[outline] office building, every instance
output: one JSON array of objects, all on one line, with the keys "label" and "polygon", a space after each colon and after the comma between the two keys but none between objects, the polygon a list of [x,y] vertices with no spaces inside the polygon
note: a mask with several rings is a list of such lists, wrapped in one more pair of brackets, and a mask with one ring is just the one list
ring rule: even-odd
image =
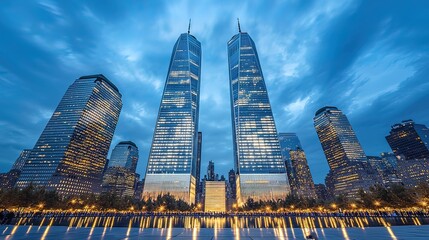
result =
[{"label": "office building", "polygon": [[205,183],[205,187],[204,185],[205,192],[204,211],[207,212],[225,212],[226,210],[226,204],[225,181],[204,181]]},{"label": "office building", "polygon": [[411,159],[410,160],[400,159],[398,161],[398,167],[397,172],[398,176],[402,181],[405,187],[411,188],[415,188],[417,186],[421,183],[429,183],[429,159]]},{"label": "office building", "polygon": [[326,180],[326,185],[329,191],[333,191],[334,196],[343,195],[351,198],[358,197],[359,189],[367,190],[371,186],[381,182],[378,176],[370,166],[363,150],[357,138],[353,129],[346,116],[338,108],[326,106],[320,109],[316,112],[314,119],[314,125],[317,133],[330,168],[330,172]]},{"label": "office building", "polygon": [[239,33],[233,36],[228,42],[228,63],[232,117],[233,145],[235,168],[237,175],[237,201],[240,206],[249,198],[256,200],[284,199],[289,193],[290,189],[285,168],[280,150],[279,141],[265,82],[258,56],[255,44],[249,34],[241,31],[239,26]]},{"label": "office building", "polygon": [[380,155],[383,160],[384,161],[386,162],[396,170],[397,168],[397,159],[394,153],[390,152],[381,152]]},{"label": "office building", "polygon": [[287,171],[288,178],[291,189],[292,194],[302,197],[307,198],[316,198],[313,179],[312,178],[305,154],[303,150],[299,139],[295,133],[279,133],[279,140],[282,154],[285,164]]},{"label": "office building", "polygon": [[106,158],[115,129],[122,106],[121,95],[116,86],[104,76],[100,74],[80,77],[67,90],[28,157],[16,185],[19,188],[23,188],[32,183],[38,186],[44,186],[49,190],[55,190],[61,195],[79,195],[89,193],[97,193],[101,184],[102,172],[105,165]]},{"label": "office building", "polygon": [[403,158],[406,160],[421,159],[429,159],[429,129],[425,125],[421,124],[417,124],[412,120],[405,120],[400,123],[393,125],[391,129],[390,134],[385,138],[396,156]]},{"label": "office building", "polygon": [[317,198],[314,184],[313,180],[307,161],[306,156],[303,150],[299,148],[294,149],[289,152],[290,156],[291,166],[295,175],[293,176],[294,182],[294,186],[292,189],[292,193],[300,197],[304,198],[315,199]]},{"label": "office building", "polygon": [[296,183],[295,176],[296,174],[293,169],[291,160],[290,155],[290,151],[298,148],[302,149],[302,147],[299,139],[295,133],[279,133],[279,141],[281,149],[282,156],[286,167],[288,179],[292,194],[293,193],[295,192],[295,181]]},{"label": "office building", "polygon": [[131,172],[135,172],[136,170],[139,157],[138,148],[134,142],[130,141],[122,141],[117,144],[113,150],[111,154],[111,156],[108,163],[108,167],[122,167],[127,169],[131,171]]},{"label": "office building", "polygon": [[389,187],[394,184],[401,184],[401,179],[397,176],[396,171],[389,161],[387,159],[380,156],[367,156],[368,161],[370,165],[377,173],[381,178],[382,182],[385,187]]},{"label": "office building", "polygon": [[21,171],[31,151],[31,149],[24,149],[20,154],[18,158],[16,160],[11,169],[19,170]]},{"label": "office building", "polygon": [[107,169],[104,173],[102,184],[102,192],[108,192],[113,193],[120,197],[134,197],[136,185],[139,179],[139,175],[135,173],[139,157],[138,148],[134,142],[130,141],[122,141],[117,144],[113,150],[109,161]]},{"label": "office building", "polygon": [[145,198],[154,197],[159,195],[168,193],[189,203],[194,203],[196,195],[196,186],[197,182],[196,178],[198,151],[198,129],[200,86],[201,64],[201,43],[189,32],[181,34],[174,46],[162,97],[150,151],[145,179],[143,194]]},{"label": "office building", "polygon": [[0,190],[11,190],[15,185],[20,175],[21,171],[17,169],[11,169],[9,172],[5,173],[0,173]]}]

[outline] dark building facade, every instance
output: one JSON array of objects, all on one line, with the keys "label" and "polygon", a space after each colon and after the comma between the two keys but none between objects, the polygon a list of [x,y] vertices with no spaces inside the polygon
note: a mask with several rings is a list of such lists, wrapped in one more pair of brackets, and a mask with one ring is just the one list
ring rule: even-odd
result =
[{"label": "dark building facade", "polygon": [[380,156],[367,156],[368,161],[370,165],[378,174],[381,178],[384,186],[388,187],[394,184],[401,184],[402,182],[400,178],[398,177],[395,169],[392,165],[390,161],[386,160],[388,159]]},{"label": "dark building facade", "polygon": [[391,129],[390,134],[385,138],[396,156],[403,158],[407,160],[416,159],[422,159],[429,158],[429,129],[425,125],[421,124],[417,124],[412,120],[405,120],[400,123],[393,125]]},{"label": "dark building facade", "polygon": [[19,157],[16,160],[11,169],[19,170],[21,171],[23,167],[24,166],[26,161],[30,154],[31,150],[32,149],[25,149],[20,153]]},{"label": "dark building facade", "polygon": [[31,151],[24,165],[16,186],[21,189],[32,183],[39,186],[44,186],[51,190],[55,190],[62,195],[78,195],[93,192],[98,193],[106,158],[119,116],[122,106],[121,94],[115,85],[104,76],[100,74],[80,77],[67,90],[34,147]]},{"label": "dark building facade", "polygon": [[292,193],[300,197],[304,198],[315,199],[317,198],[314,184],[313,180],[307,161],[305,153],[302,149],[298,148],[290,151],[290,157],[293,170],[295,174],[294,179],[294,188],[292,188]]}]

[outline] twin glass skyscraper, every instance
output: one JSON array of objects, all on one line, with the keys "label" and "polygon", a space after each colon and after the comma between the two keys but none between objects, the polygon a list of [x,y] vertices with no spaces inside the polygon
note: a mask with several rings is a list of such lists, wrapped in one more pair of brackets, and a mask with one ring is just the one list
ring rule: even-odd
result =
[{"label": "twin glass skyscraper", "polygon": [[[286,197],[290,190],[280,148],[277,132],[264,80],[255,45],[249,35],[240,31],[228,43],[228,61],[230,81],[235,167],[237,174],[237,195],[238,203],[242,204],[247,198],[260,199],[277,199]],[[158,115],[146,173],[143,197],[155,197],[159,194],[169,193],[192,204],[195,199],[197,155],[198,151],[198,118],[201,63],[201,46],[199,41],[188,32],[180,36],[174,47]]]},{"label": "twin glass skyscraper", "polygon": [[101,175],[105,165],[107,155],[116,126],[122,106],[121,94],[115,85],[102,75],[81,76],[70,86],[60,102],[34,147],[27,157],[16,186],[22,189],[30,184],[47,187],[48,190],[55,190],[62,195],[78,195],[90,192],[97,192],[101,182]]},{"label": "twin glass skyscraper", "polygon": [[256,200],[284,199],[290,191],[286,170],[282,157],[278,136],[272,112],[262,71],[255,44],[248,33],[242,32],[239,27],[239,33],[233,36],[228,42],[228,65],[230,85],[231,108],[233,132],[233,140],[235,167],[237,174],[237,201],[240,206],[249,198]]},{"label": "twin glass skyscraper", "polygon": [[189,32],[181,34],[174,47],[171,58],[167,77],[160,106],[148,162],[146,173],[143,196],[144,198],[155,197],[160,194],[164,194],[169,193],[190,203],[194,203],[196,191],[196,177],[197,173],[196,168],[197,161],[199,104],[200,92],[201,58],[201,43],[193,36]]}]

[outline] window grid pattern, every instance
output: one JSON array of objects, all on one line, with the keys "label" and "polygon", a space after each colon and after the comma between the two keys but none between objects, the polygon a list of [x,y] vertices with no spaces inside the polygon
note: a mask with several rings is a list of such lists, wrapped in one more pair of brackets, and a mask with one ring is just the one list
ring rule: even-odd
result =
[{"label": "window grid pattern", "polygon": [[23,166],[22,173],[17,183],[17,187],[22,188],[30,184],[45,186],[49,189],[55,190],[61,195],[77,195],[98,190],[107,155],[116,126],[122,106],[121,95],[115,86],[102,75],[80,77],[70,86],[60,102]]}]

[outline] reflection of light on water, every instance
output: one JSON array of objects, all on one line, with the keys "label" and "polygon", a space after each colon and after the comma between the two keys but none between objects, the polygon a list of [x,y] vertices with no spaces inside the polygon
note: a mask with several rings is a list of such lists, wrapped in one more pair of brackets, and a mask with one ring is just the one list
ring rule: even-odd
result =
[{"label": "reflection of light on water", "polygon": [[19,225],[20,225],[22,219],[22,217],[14,227],[11,232],[10,235],[14,235],[16,231],[17,230]]},{"label": "reflection of light on water", "polygon": [[170,217],[169,222],[168,228],[167,235],[166,239],[171,239],[172,234],[172,230],[173,226],[172,225],[172,221],[173,219],[171,218]]},{"label": "reflection of light on water", "polygon": [[289,219],[290,226],[293,238],[295,239],[296,238],[293,225],[292,222],[292,221],[291,217],[288,217]]},{"label": "reflection of light on water", "polygon": [[412,219],[415,225],[421,225],[421,224],[418,218],[414,217]]},{"label": "reflection of light on water", "polygon": [[99,217],[96,217],[93,224],[91,228],[91,232],[90,230],[89,236],[92,236],[93,232],[97,222],[98,218]]},{"label": "reflection of light on water", "polygon": [[338,220],[341,226],[342,233],[344,237],[344,239],[350,240],[349,239],[349,237],[347,232],[345,222],[344,224],[343,220],[339,219]]},{"label": "reflection of light on water", "polygon": [[239,240],[240,238],[240,234],[238,224],[238,219],[235,215],[234,220],[234,225],[235,223],[234,232],[234,236],[236,240]]},{"label": "reflection of light on water", "polygon": [[43,224],[45,220],[45,218],[44,216],[38,228],[39,231],[40,229]]},{"label": "reflection of light on water", "polygon": [[110,220],[111,217],[107,217],[107,220],[105,222],[103,232],[101,237],[104,238],[106,231],[107,228],[109,224]]},{"label": "reflection of light on water", "polygon": [[27,235],[30,231],[33,225],[31,225],[28,227],[28,231],[27,229],[26,233]]},{"label": "reflection of light on water", "polygon": [[44,240],[46,237],[50,229],[50,228],[52,225],[54,221],[54,218],[52,218],[49,224],[46,228],[41,238],[41,240]]},{"label": "reflection of light on water", "polygon": [[198,238],[198,236],[199,228],[193,228],[192,237],[193,240],[197,240]]},{"label": "reflection of light on water", "polygon": [[126,236],[128,237],[130,234],[131,229],[133,221],[133,217],[131,218],[130,218],[127,231]]},{"label": "reflection of light on water", "polygon": [[390,227],[386,227],[387,230],[389,234],[392,238],[392,239],[396,240],[397,239]]},{"label": "reflection of light on water", "polygon": [[324,231],[323,225],[319,217],[318,220],[319,226],[323,236],[326,237]]}]

